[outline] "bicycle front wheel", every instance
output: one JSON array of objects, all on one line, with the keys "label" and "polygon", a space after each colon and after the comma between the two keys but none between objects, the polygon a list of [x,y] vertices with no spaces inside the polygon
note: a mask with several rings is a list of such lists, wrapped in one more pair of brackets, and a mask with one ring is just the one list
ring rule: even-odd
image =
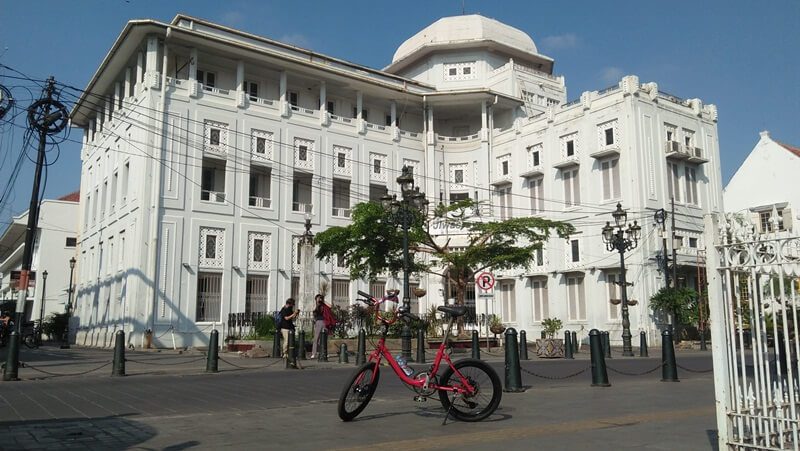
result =
[{"label": "bicycle front wheel", "polygon": [[380,373],[378,368],[374,362],[367,362],[356,370],[349,379],[340,396],[338,406],[338,413],[340,418],[344,421],[351,421],[364,410],[371,399],[377,387],[379,380]]},{"label": "bicycle front wheel", "polygon": [[[455,418],[462,421],[471,422],[481,421],[493,413],[498,407],[502,397],[502,388],[500,380],[497,374],[489,365],[482,361],[474,359],[465,359],[457,362],[453,365],[474,390],[470,393],[459,394],[455,392],[442,390],[439,391],[440,400],[444,408]],[[458,388],[465,387],[461,378],[454,372],[452,367],[448,367],[443,374],[439,385]]]}]

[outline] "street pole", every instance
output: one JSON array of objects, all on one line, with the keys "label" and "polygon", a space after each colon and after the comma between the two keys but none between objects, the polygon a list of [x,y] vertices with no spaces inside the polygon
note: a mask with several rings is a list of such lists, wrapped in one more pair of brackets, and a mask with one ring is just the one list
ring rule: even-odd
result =
[{"label": "street pole", "polygon": [[37,345],[41,345],[42,341],[42,329],[46,298],[46,282],[48,273],[45,269],[42,273],[42,277],[43,281],[41,298],[40,305],[40,311],[37,331],[36,338]]},{"label": "street pole", "polygon": [[[633,356],[632,345],[632,335],[630,329],[630,324],[628,303],[627,290],[626,271],[624,257],[625,249],[623,246],[619,246],[620,263],[621,273],[620,279],[622,303],[622,320],[623,332],[622,336],[623,340],[623,356]],[[622,228],[617,233],[619,243],[624,240]]]},{"label": "street pole", "polygon": [[410,214],[408,202],[405,201],[406,193],[403,193],[404,199],[401,208],[403,235],[403,256],[404,260],[403,301],[403,308],[406,312],[410,312],[410,279],[409,272],[410,268],[409,251],[409,218]]},{"label": "street pole", "polygon": [[73,257],[69,260],[70,274],[68,292],[68,301],[65,307],[66,319],[66,323],[63,340],[63,344],[61,345],[61,349],[70,349],[69,338],[70,334],[69,329],[71,314],[72,307],[73,289],[73,280],[74,268],[77,260]]},{"label": "street pole", "polygon": [[674,197],[671,197],[671,224],[672,246],[672,283],[675,288],[677,288],[677,252],[675,240],[676,235],[675,232],[675,206]]},{"label": "street pole", "polygon": [[[51,76],[47,81],[44,98],[33,103],[28,110],[28,119],[30,127],[39,131],[39,143],[27,224],[20,277],[19,283],[20,287],[15,316],[17,334],[21,336],[25,305],[27,299],[34,244],[38,223],[40,197],[39,193],[42,173],[45,157],[45,149],[48,135],[57,133],[64,129],[69,121],[66,109],[63,104],[53,99],[55,79]],[[51,113],[53,109],[57,110]]]},{"label": "street pole", "polygon": [[621,203],[618,203],[616,209],[612,214],[615,222],[615,228],[608,221],[602,230],[602,238],[606,245],[607,250],[611,251],[616,250],[620,253],[620,280],[618,283],[621,288],[622,303],[623,349],[623,356],[633,357],[631,339],[630,324],[627,293],[627,288],[626,271],[624,257],[626,251],[634,249],[638,244],[638,240],[640,236],[641,228],[635,220],[632,225],[627,225],[627,214],[622,208]]}]

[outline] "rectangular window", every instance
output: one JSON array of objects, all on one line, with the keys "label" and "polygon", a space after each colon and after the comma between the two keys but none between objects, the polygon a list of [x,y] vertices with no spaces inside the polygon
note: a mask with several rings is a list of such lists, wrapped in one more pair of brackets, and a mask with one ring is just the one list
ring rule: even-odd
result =
[{"label": "rectangular window", "polygon": [[454,172],[454,183],[458,183],[459,184],[463,183],[464,179],[463,174],[463,170],[461,169],[456,169]]},{"label": "rectangular window", "polygon": [[130,168],[130,164],[131,163],[127,162],[124,164],[121,185],[121,191],[122,205],[127,201],[128,189],[129,178]]},{"label": "rectangular window", "polygon": [[571,239],[570,242],[570,254],[571,262],[575,263],[580,261],[580,248],[578,239]]},{"label": "rectangular window", "polygon": [[512,217],[512,208],[511,187],[504,188],[500,188],[496,190],[496,195],[498,199],[499,211],[500,219],[503,220],[508,219]]},{"label": "rectangular window", "polygon": [[696,168],[692,167],[686,166],[684,171],[685,175],[686,193],[686,203],[694,205],[698,205],[699,203],[697,188],[696,173]]},{"label": "rectangular window", "polygon": [[586,320],[586,309],[583,282],[583,276],[573,276],[571,277],[567,277],[567,281],[569,320],[572,321],[582,321]]},{"label": "rectangular window", "polygon": [[464,200],[468,200],[469,198],[469,194],[467,193],[450,193],[450,202],[451,204]]},{"label": "rectangular window", "polygon": [[220,321],[221,299],[221,289],[222,275],[218,273],[199,272],[198,277],[196,308],[196,317],[195,321],[201,322]]},{"label": "rectangular window", "polygon": [[544,266],[544,250],[540,248],[541,249],[536,249],[534,252],[535,257],[534,260],[534,265],[537,266]]},{"label": "rectangular window", "polygon": [[532,213],[539,213],[544,211],[543,183],[543,176],[535,179],[529,179],[528,183],[529,185],[531,201],[531,207]]},{"label": "rectangular window", "polygon": [[345,153],[341,152],[337,153],[337,166],[341,168],[345,168],[346,157]]},{"label": "rectangular window", "polygon": [[680,189],[679,180],[679,172],[678,165],[672,163],[668,163],[668,189],[671,197],[677,202],[681,201]]},{"label": "rectangular window", "polygon": [[620,177],[618,165],[619,161],[618,157],[613,159],[601,162],[601,169],[603,188],[603,200],[608,200],[620,198]]},{"label": "rectangular window", "polygon": [[614,144],[614,129],[612,128],[608,128],[606,129],[605,130],[605,146],[609,146]]},{"label": "rectangular window", "polygon": [[546,280],[534,280],[531,282],[533,306],[532,310],[534,322],[539,322],[546,318],[549,318],[547,284]]},{"label": "rectangular window", "polygon": [[580,204],[580,193],[579,174],[578,169],[562,170],[562,177],[564,181],[565,205],[567,207],[572,207]]},{"label": "rectangular window", "polygon": [[509,173],[509,163],[506,159],[504,162],[503,160],[501,164],[502,166],[502,175],[508,175]]},{"label": "rectangular window", "polygon": [[345,309],[349,306],[350,302],[350,281],[345,279],[333,279],[332,283],[331,298],[332,305]]},{"label": "rectangular window", "polygon": [[574,145],[574,140],[568,140],[566,143],[566,156],[573,156],[575,152]]},{"label": "rectangular window", "polygon": [[608,296],[608,306],[609,304],[608,316],[609,320],[619,320],[621,316],[621,286],[618,284],[621,280],[619,273],[606,273],[606,280]]},{"label": "rectangular window", "polygon": [[97,219],[97,208],[99,201],[99,189],[95,189],[94,196],[94,202],[92,208],[92,222],[95,223]]},{"label": "rectangular window", "polygon": [[499,283],[500,299],[502,307],[502,316],[503,322],[516,323],[516,310],[514,290],[514,281],[500,281]]},{"label": "rectangular window", "polygon": [[698,246],[698,238],[691,237],[688,239],[689,247],[690,248],[697,248]]},{"label": "rectangular window", "polygon": [[374,281],[369,283],[369,292],[371,296],[379,299],[385,296],[386,289],[386,285],[384,281]]},{"label": "rectangular window", "polygon": [[244,81],[244,92],[248,95],[249,99],[255,101],[258,97],[258,84],[253,82]]},{"label": "rectangular window", "polygon": [[246,313],[257,312],[269,312],[268,280],[268,276],[262,275],[247,275],[246,288],[245,311]]},{"label": "rectangular window", "polygon": [[335,102],[333,101],[327,101],[326,104],[326,108],[327,112],[331,114],[335,114]]},{"label": "rectangular window", "polygon": [[217,146],[220,144],[220,137],[221,133],[220,129],[215,128],[211,128],[210,130],[209,141],[210,145]]},{"label": "rectangular window", "polygon": [[215,83],[216,77],[215,73],[199,70],[197,70],[197,81],[203,84],[204,88],[211,88],[215,87]]},{"label": "rectangular window", "polygon": [[111,187],[110,197],[111,205],[110,210],[113,211],[117,202],[117,195],[118,175],[118,171],[115,171],[112,176]]},{"label": "rectangular window", "polygon": [[292,91],[288,92],[289,102],[291,106],[297,107],[299,102],[298,101],[298,93],[296,92],[290,92]]},{"label": "rectangular window", "polygon": [[255,149],[257,154],[265,154],[266,152],[266,138],[264,137],[256,137],[256,147]]},{"label": "rectangular window", "polygon": [[307,155],[308,147],[304,145],[300,145],[298,149],[298,159],[302,161],[307,161]]},{"label": "rectangular window", "polygon": [[532,159],[532,166],[535,167],[540,165],[540,151],[536,150],[538,151],[532,151],[531,157]]},{"label": "rectangular window", "polygon": [[373,162],[373,173],[378,174],[382,173],[381,172],[381,160],[379,159],[374,159]]},{"label": "rectangular window", "polygon": [[385,115],[385,125],[387,126],[391,126],[392,124],[391,115]]},{"label": "rectangular window", "polygon": [[75,237],[67,237],[65,243],[65,247],[69,247],[72,248],[76,247],[77,243],[77,238]]},{"label": "rectangular window", "polygon": [[101,200],[100,213],[102,217],[105,213],[107,200],[108,182],[104,180],[102,188],[102,196]]}]

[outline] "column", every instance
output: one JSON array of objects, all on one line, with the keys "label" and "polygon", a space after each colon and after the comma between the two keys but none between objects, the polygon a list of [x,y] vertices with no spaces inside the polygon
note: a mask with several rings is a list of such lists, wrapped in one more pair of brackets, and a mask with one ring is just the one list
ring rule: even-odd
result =
[{"label": "column", "polygon": [[286,71],[280,71],[279,87],[280,105],[281,116],[288,117],[289,113],[289,109],[287,95],[287,75]]},{"label": "column", "polygon": [[236,77],[237,95],[237,106],[240,108],[244,108],[246,104],[247,95],[245,91],[244,80],[244,62],[240,60],[237,63]]},{"label": "column", "polygon": [[393,140],[398,141],[400,137],[398,128],[397,123],[397,106],[396,101],[392,100],[390,104],[390,110],[391,134]]},{"label": "column", "polygon": [[160,81],[158,69],[158,47],[159,45],[157,36],[149,36],[147,39],[147,49],[145,69],[145,87],[157,89],[159,88]]},{"label": "column", "polygon": [[192,48],[190,51],[189,70],[189,75],[188,88],[189,96],[194,98],[198,97],[200,92],[199,83],[197,79],[197,72],[198,52],[196,48]]},{"label": "column", "polygon": [[135,94],[139,94],[142,90],[142,82],[144,74],[144,54],[140,51],[137,55],[136,80],[135,78],[134,90]]},{"label": "column", "polygon": [[320,121],[322,125],[328,125],[329,121],[329,117],[327,109],[326,86],[326,82],[321,80],[320,85],[319,97],[320,101]]},{"label": "column", "polygon": [[106,117],[105,121],[110,123],[112,120],[112,99],[109,97],[107,97],[105,103],[105,113]]},{"label": "column", "polygon": [[131,95],[132,71],[130,67],[126,67],[125,74],[124,85],[123,102],[127,102],[127,100]]},{"label": "column", "polygon": [[356,118],[357,128],[358,132],[362,134],[366,132],[366,127],[363,120],[363,94],[361,91],[357,91],[356,96],[357,96],[356,101]]},{"label": "column", "polygon": [[480,137],[482,141],[488,141],[488,123],[487,102],[482,100],[481,105],[481,135]]},{"label": "column", "polygon": [[89,140],[90,142],[94,142],[96,129],[96,120],[94,119],[90,119],[89,122],[89,130],[88,128],[89,134]]},{"label": "column", "polygon": [[114,96],[114,110],[117,111],[122,110],[121,84],[120,81],[115,83]]},{"label": "column", "polygon": [[103,105],[98,105],[97,120],[96,118],[97,130],[100,134],[101,133],[103,132],[105,119],[105,110]]},{"label": "column", "polygon": [[435,139],[434,141],[435,132],[433,128],[433,109],[430,105],[423,109],[423,118],[425,133],[425,147],[426,151],[425,155],[426,165],[425,191],[428,196],[436,196],[438,201],[439,192],[438,188],[437,181],[444,186],[444,181],[438,180],[439,176],[439,163],[436,158]]}]

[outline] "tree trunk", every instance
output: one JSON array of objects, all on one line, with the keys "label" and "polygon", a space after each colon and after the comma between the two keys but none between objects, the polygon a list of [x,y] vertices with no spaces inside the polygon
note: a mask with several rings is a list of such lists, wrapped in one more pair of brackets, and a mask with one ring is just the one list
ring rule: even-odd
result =
[{"label": "tree trunk", "polygon": [[[466,282],[463,277],[459,276],[456,288],[456,305],[463,306],[466,289]],[[460,316],[457,320],[457,337],[465,336],[464,323],[464,316]]]}]

